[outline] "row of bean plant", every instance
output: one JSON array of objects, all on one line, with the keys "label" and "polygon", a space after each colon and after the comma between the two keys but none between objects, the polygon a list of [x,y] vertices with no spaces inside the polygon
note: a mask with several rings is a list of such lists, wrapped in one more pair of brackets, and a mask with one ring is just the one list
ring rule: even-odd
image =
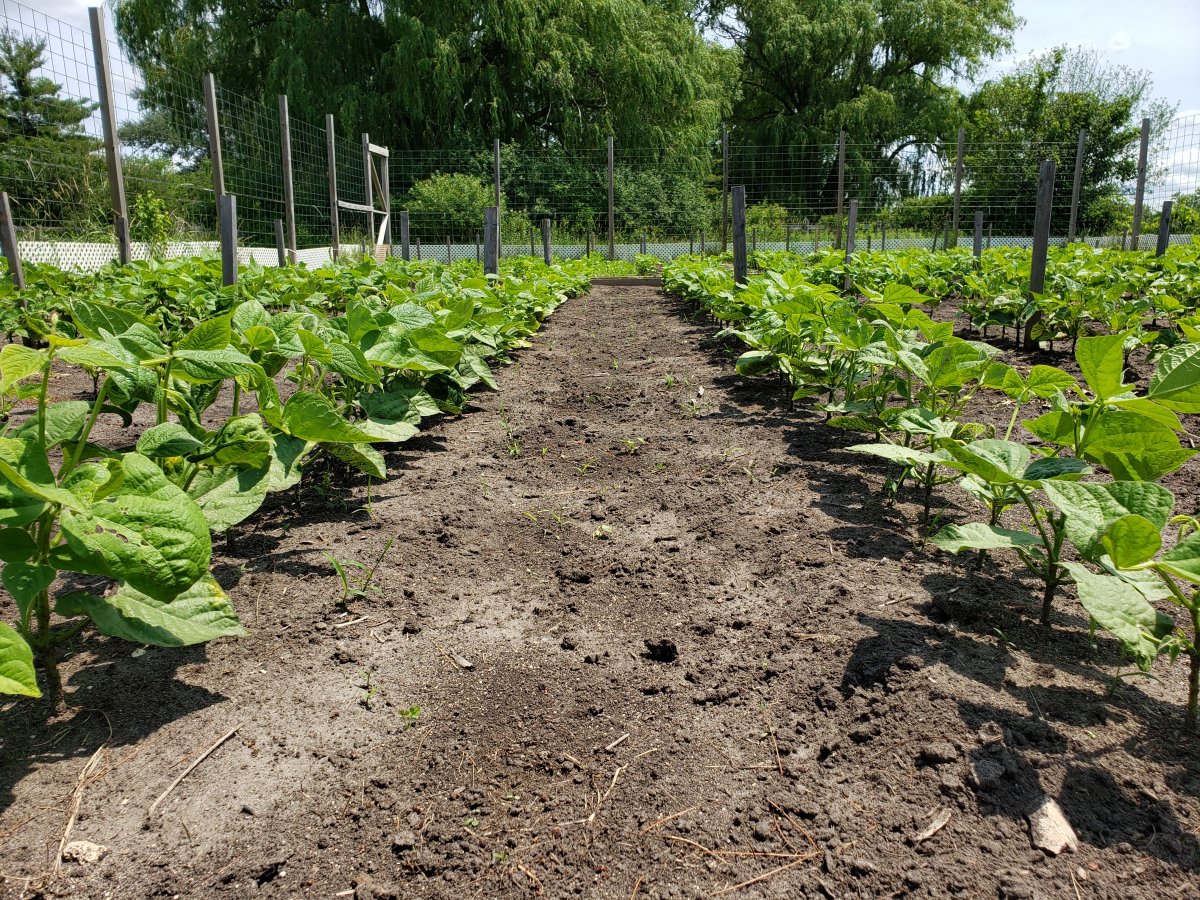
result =
[{"label": "row of bean plant", "polygon": [[[893,491],[908,482],[918,486],[927,522],[935,493],[953,483],[974,501],[978,520],[944,526],[931,541],[951,553],[1013,553],[1042,583],[1041,620],[1048,627],[1060,586],[1073,582],[1086,615],[1117,638],[1143,671],[1161,654],[1190,657],[1187,723],[1195,728],[1200,685],[1200,533],[1194,511],[1176,510],[1173,494],[1158,482],[1194,456],[1181,415],[1200,413],[1200,343],[1192,343],[1187,316],[1169,319],[1176,338],[1159,342],[1151,377],[1141,391],[1126,381],[1127,353],[1143,342],[1144,318],[1122,330],[1077,336],[1073,352],[1080,376],[1053,365],[1008,364],[994,345],[955,334],[954,322],[936,321],[926,312],[941,299],[918,291],[944,276],[933,272],[953,269],[965,285],[975,262],[950,254],[940,260],[928,254],[921,276],[902,280],[867,274],[851,293],[841,290],[845,263],[818,256],[736,285],[727,266],[711,258],[684,257],[665,267],[664,287],[700,304],[748,348],[737,360],[737,371],[747,377],[778,373],[793,397],[824,413],[829,426],[866,434],[870,439],[848,449],[894,462],[899,474],[888,482]],[[970,421],[973,399],[1012,405],[1007,423],[986,425]],[[916,265],[912,254],[893,262],[877,256],[864,263],[880,270]],[[1197,290],[1194,277],[1176,293],[1193,299]],[[934,286],[952,294],[952,277]],[[1128,298],[1139,306],[1147,289]]]}]

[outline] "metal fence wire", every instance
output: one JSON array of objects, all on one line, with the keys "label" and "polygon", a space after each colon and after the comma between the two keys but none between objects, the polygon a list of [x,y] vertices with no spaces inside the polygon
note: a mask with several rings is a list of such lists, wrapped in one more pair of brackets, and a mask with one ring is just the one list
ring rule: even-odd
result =
[{"label": "metal fence wire", "polygon": [[[850,200],[858,201],[858,247],[942,247],[970,243],[974,215],[981,212],[990,243],[1026,245],[1031,241],[1040,162],[1049,158],[1057,164],[1050,224],[1054,241],[1065,241],[1071,218],[1076,142],[974,142],[969,131],[941,142],[886,147],[855,141],[766,147],[739,142],[736,132],[697,153],[623,146],[616,135],[610,167],[608,148],[499,148],[502,253],[541,254],[540,222],[550,220],[555,254],[568,257],[609,250],[610,190],[613,253],[627,259],[642,251],[668,258],[687,251],[725,249],[730,240],[728,186],[745,186],[751,249],[837,247],[844,241]],[[369,214],[364,134],[330,134],[328,125],[291,116],[284,135],[279,106],[214,85],[224,185],[214,180],[203,73],[157,68],[150,79],[128,61],[111,31],[111,17],[103,10],[115,117],[132,258],[217,252],[217,191],[237,195],[239,242],[264,261],[275,260],[276,223],[289,221],[284,179],[284,144],[290,149],[296,254],[309,262],[329,257],[336,220],[343,250],[372,250],[383,214]],[[111,196],[92,33],[12,0],[3,0],[0,21],[7,50],[24,49],[44,113],[34,117],[13,101],[0,121],[0,189],[8,192],[23,254],[69,266],[91,268],[117,257],[114,205]],[[449,151],[391,153],[386,167],[394,252],[400,252],[399,212],[408,212],[411,255],[445,260],[478,257],[483,207],[496,202],[497,159],[493,145]],[[1200,115],[1177,117],[1149,148],[1142,234],[1157,230],[1157,212],[1168,199],[1176,201],[1175,237],[1195,229],[1200,185]],[[1074,217],[1076,237],[1096,243],[1126,243],[1132,183],[1084,186]],[[330,202],[331,148],[340,210]],[[20,92],[11,78],[2,77],[0,89],[11,98]],[[373,207],[385,205],[376,187]]]}]

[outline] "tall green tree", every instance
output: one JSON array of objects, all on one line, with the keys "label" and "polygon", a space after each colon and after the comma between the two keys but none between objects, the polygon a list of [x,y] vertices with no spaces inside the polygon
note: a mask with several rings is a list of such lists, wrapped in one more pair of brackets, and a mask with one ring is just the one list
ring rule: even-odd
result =
[{"label": "tall green tree", "polygon": [[6,30],[0,32],[0,182],[10,194],[16,222],[24,230],[33,225],[84,234],[104,228],[106,219],[103,197],[107,187],[103,158],[95,157],[99,142],[87,135],[82,125],[97,107],[91,102],[62,96],[62,87],[52,79],[38,73],[45,63],[46,41],[30,39]]},{"label": "tall green tree", "polygon": [[703,22],[741,52],[740,98],[733,117],[735,142],[761,145],[775,150],[749,162],[755,171],[734,168],[753,195],[755,183],[792,185],[796,194],[787,200],[808,209],[829,208],[835,201],[835,143],[842,128],[849,134],[848,165],[860,199],[871,201],[862,191],[889,191],[900,185],[906,149],[945,137],[962,121],[961,95],[953,83],[975,75],[986,60],[1007,47],[1018,21],[1009,0],[710,0],[700,6]]},{"label": "tall green tree", "polygon": [[[1153,98],[1150,73],[1105,63],[1099,51],[1059,47],[1026,60],[1008,75],[983,83],[968,100],[969,142],[966,155],[967,205],[986,208],[988,219],[1000,227],[1027,228],[1036,191],[1040,159],[1053,158],[1057,164],[1056,206],[1069,200],[1079,129],[1088,130],[1082,172],[1079,228],[1083,234],[1107,233],[1127,225],[1131,217],[1130,206],[1124,195],[1124,184],[1135,178],[1142,117],[1150,118],[1152,142],[1163,134],[1175,110],[1171,105]],[[1068,219],[1064,214],[1052,219],[1052,229],[1065,233]],[[1156,170],[1152,158],[1149,168],[1151,180]]]},{"label": "tall green tree", "polygon": [[711,140],[728,108],[733,68],[730,53],[703,40],[683,0],[438,0],[120,0],[114,10],[121,43],[147,76],[146,101],[151,105],[170,103],[174,69],[186,72],[213,71],[222,88],[273,104],[276,94],[288,93],[292,117],[319,124],[332,111],[343,134],[366,132],[395,151],[486,148],[494,137],[525,146],[596,147],[614,133],[624,146],[697,150]]}]

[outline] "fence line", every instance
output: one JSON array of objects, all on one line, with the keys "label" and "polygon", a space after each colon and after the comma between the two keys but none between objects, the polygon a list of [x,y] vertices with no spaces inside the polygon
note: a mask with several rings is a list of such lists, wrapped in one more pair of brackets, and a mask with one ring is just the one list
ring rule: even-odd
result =
[{"label": "fence line", "polygon": [[[836,141],[777,148],[715,139],[705,154],[622,146],[619,134],[613,141],[612,184],[605,147],[566,150],[503,146],[500,151],[501,227],[504,254],[539,252],[538,222],[550,218],[556,253],[606,245],[611,214],[615,254],[629,258],[642,248],[667,256],[682,246],[718,248],[728,227],[728,185],[745,188],[749,239],[759,249],[841,244],[848,200],[858,201],[858,246],[953,246],[969,239],[963,228],[979,209],[995,243],[1025,244],[1032,233],[1038,166],[1042,158],[1054,159],[1058,170],[1051,211],[1052,234],[1060,240],[1075,217],[1079,237],[1119,245],[1124,238],[1119,222],[1101,208],[1106,198],[1084,195],[1073,218],[1072,191],[1077,141],[974,143],[969,131],[937,143],[882,148],[847,135]],[[57,121],[46,124],[11,116],[0,122],[0,190],[8,190],[21,245],[49,241],[85,247],[115,241],[92,37],[87,31],[10,0],[0,6],[0,23],[9,33],[42,43],[41,63],[33,72],[53,82]],[[150,84],[122,53],[109,25],[108,56],[133,255],[181,255],[216,239],[218,219],[202,73],[158,68]],[[482,207],[494,203],[492,146],[455,151],[391,153],[386,186],[394,215],[407,208],[413,245],[425,256],[474,256],[482,227]],[[297,248],[327,254],[333,236],[328,146],[335,151],[337,196],[350,205],[338,211],[341,247],[352,249],[372,246],[362,135],[337,133],[330,142],[325,125],[290,116],[289,134]],[[217,82],[214,93],[226,192],[237,196],[239,239],[244,245],[274,249],[275,221],[286,219],[280,120],[278,106],[238,94]],[[1153,154],[1145,192],[1144,235],[1158,231],[1156,212],[1164,201],[1200,190],[1200,115],[1174,120]],[[1176,201],[1177,233],[1193,230],[1200,212]],[[1114,185],[1115,197],[1127,206],[1133,185]]]}]

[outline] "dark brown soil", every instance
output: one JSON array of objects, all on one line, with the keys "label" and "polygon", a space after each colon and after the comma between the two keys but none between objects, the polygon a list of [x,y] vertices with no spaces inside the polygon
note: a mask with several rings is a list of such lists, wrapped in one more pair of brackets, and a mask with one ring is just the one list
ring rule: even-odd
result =
[{"label": "dark brown soil", "polygon": [[[888,507],[878,493],[888,468],[843,450],[861,437],[828,429],[817,414],[789,410],[771,380],[744,382],[732,374],[732,354],[688,308],[647,288],[601,288],[562,307],[518,364],[500,372],[501,393],[476,395],[470,414],[440,423],[390,457],[396,476],[382,487],[315,472],[304,489],[275,500],[223,547],[215,568],[252,635],[180,652],[88,638],[65,665],[70,710],[49,722],[32,701],[0,706],[0,860],[5,896],[124,897],[697,897],[731,893],[751,897],[1013,897],[1102,898],[1198,896],[1200,770],[1196,739],[1182,734],[1183,667],[1160,663],[1153,679],[1113,680],[1122,667],[1112,640],[1094,640],[1065,596],[1052,634],[1036,625],[1037,588],[1003,557],[978,574],[926,544],[912,496]],[[95,775],[84,783],[74,837],[110,848],[98,864],[66,863],[59,877],[45,882],[81,770],[106,741]],[[1079,836],[1079,849],[1054,858],[1032,847],[1025,813],[1045,793],[1057,799]],[[378,565],[370,594],[340,608],[341,588],[324,553]],[[199,764],[150,816],[148,808],[200,754],[236,725],[239,731]],[[945,811],[949,823],[922,843],[915,837]]]}]

